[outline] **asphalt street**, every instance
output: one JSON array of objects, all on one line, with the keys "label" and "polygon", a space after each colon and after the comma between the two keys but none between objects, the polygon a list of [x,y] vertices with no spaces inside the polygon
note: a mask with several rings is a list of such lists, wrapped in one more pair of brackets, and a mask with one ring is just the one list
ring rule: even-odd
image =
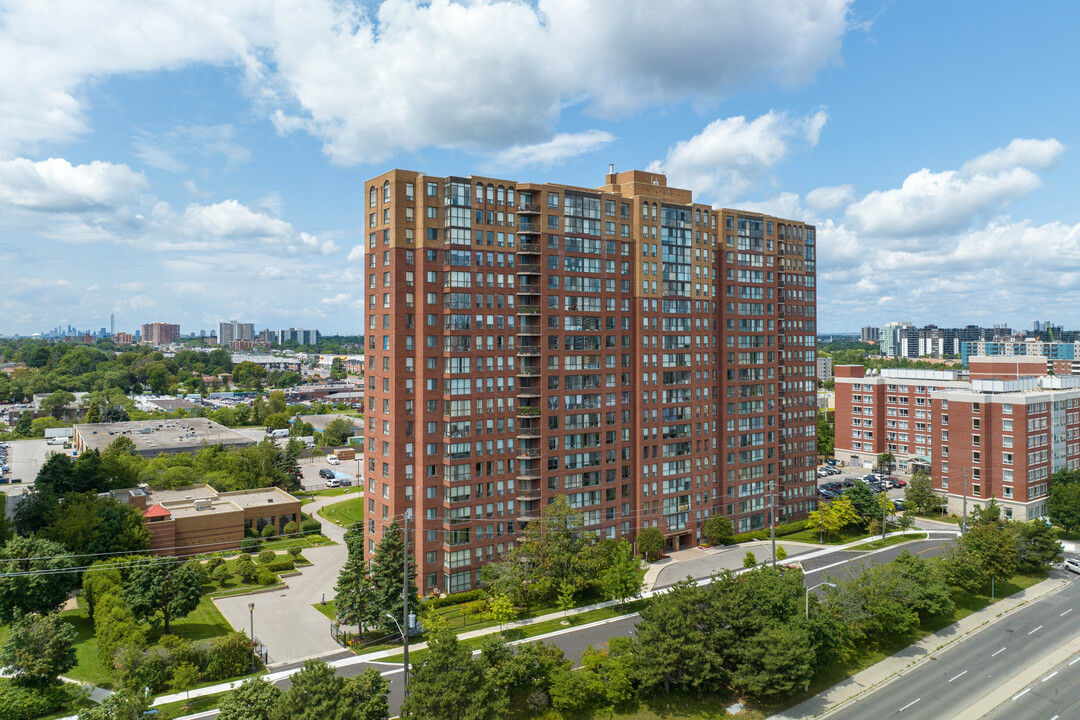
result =
[{"label": "asphalt street", "polygon": [[[1035,665],[1053,651],[1075,638],[1080,628],[1077,621],[1080,610],[1080,585],[1074,580],[1062,590],[1014,611],[1003,619],[943,651],[892,682],[829,715],[831,720],[860,720],[872,713],[875,719],[901,717],[905,720],[943,720],[949,718],[977,718],[994,709],[985,698],[1024,668]],[[986,717],[1011,719],[1028,718],[1046,720],[1080,717],[1080,696],[1075,691],[1075,681],[1080,673],[1080,664],[1069,666],[1067,662],[1055,674]]]}]

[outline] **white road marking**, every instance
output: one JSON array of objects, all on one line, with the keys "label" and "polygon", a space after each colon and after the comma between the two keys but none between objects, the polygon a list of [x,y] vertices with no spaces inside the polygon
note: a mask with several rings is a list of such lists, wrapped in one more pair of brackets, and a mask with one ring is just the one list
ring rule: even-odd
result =
[{"label": "white road marking", "polygon": [[1060,616],[1062,617],[1068,614],[1074,610],[1071,608],[1061,613]]},{"label": "white road marking", "polygon": [[1058,720],[1059,716],[1060,717],[1059,715],[1055,715],[1049,720]]},{"label": "white road marking", "polygon": [[1080,662],[1080,657],[1077,657],[1068,663],[1068,666],[1072,666],[1074,664],[1078,662]]},{"label": "white road marking", "polygon": [[1030,691],[1030,688],[1027,688],[1022,691],[1016,695],[1012,697],[1013,702],[1014,701],[1021,697]]},{"label": "white road marking", "polygon": [[969,671],[965,670],[960,673],[952,678],[948,681],[950,683],[966,674]]},{"label": "white road marking", "polygon": [[900,708],[899,712],[902,712],[908,708],[915,704],[921,700],[921,698],[919,698],[905,706],[901,708]]},{"label": "white road marking", "polygon": [[1042,679],[1042,682],[1045,682],[1049,680],[1058,674],[1058,671],[1055,671],[1050,674]]},{"label": "white road marking", "polygon": [[1044,626],[1040,625],[1028,633],[1028,635],[1034,634],[1036,632],[1041,629]]},{"label": "white road marking", "polygon": [[991,655],[991,657],[995,657],[996,656],[1002,652],[1004,652],[1007,648],[1003,647]]}]

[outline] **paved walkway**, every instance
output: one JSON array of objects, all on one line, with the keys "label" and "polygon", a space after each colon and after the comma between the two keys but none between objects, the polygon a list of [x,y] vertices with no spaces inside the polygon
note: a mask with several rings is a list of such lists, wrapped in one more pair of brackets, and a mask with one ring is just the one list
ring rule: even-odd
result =
[{"label": "paved walkway", "polygon": [[[249,632],[251,617],[247,604],[254,603],[254,636],[267,647],[271,664],[284,663],[331,653],[342,649],[329,634],[330,621],[312,606],[324,598],[332,599],[338,574],[347,557],[347,550],[343,543],[344,530],[327,520],[318,518],[322,522],[323,534],[339,544],[331,546],[305,548],[303,554],[312,564],[301,569],[301,574],[286,578],[287,588],[271,592],[216,599],[214,603],[235,629]],[[322,497],[303,507],[304,512],[315,517],[318,509],[336,503],[362,497],[362,493],[350,493],[338,496]]]},{"label": "paved walkway", "polygon": [[983,608],[931,635],[813,697],[774,716],[769,720],[800,720],[806,718],[826,717],[873,689],[890,681],[931,658],[945,647],[962,640],[973,633],[998,620],[1017,608],[1064,587],[1068,581],[1058,578],[1050,578],[1029,588]]}]

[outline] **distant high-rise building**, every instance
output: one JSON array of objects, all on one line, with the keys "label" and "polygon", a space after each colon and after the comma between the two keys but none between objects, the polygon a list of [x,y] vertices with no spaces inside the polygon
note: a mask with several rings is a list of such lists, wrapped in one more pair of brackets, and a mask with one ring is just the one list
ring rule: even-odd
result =
[{"label": "distant high-rise building", "polygon": [[865,343],[875,343],[879,341],[880,337],[880,328],[870,326],[866,326],[860,329],[860,340]]},{"label": "distant high-rise building", "polygon": [[384,259],[388,286],[369,291],[366,357],[368,408],[365,456],[370,480],[382,489],[371,496],[366,537],[375,544],[393,520],[410,511],[419,590],[461,591],[477,586],[480,566],[498,558],[558,494],[583,513],[584,528],[608,539],[633,538],[644,528],[658,528],[670,550],[699,544],[707,517],[725,515],[740,533],[769,527],[771,521],[803,518],[816,507],[815,227],[801,222],[695,202],[690,190],[670,187],[662,174],[637,171],[608,174],[598,189],[473,177],[435,177],[395,169],[365,184],[370,243]]},{"label": "distant high-rise building", "polygon": [[179,340],[180,336],[179,324],[158,323],[142,324],[141,342],[148,344],[159,345],[164,345]]},{"label": "distant high-rise building", "polygon": [[219,322],[218,327],[217,341],[219,345],[228,346],[235,341],[254,341],[254,323],[240,323],[234,320],[226,322]]},{"label": "distant high-rise building", "polygon": [[283,344],[287,342],[294,341],[301,345],[306,345],[313,346],[318,345],[321,336],[319,330],[309,330],[294,328],[290,328],[287,330],[282,330],[276,331],[273,341],[278,344]]},{"label": "distant high-rise building", "polygon": [[122,332],[117,333],[112,333],[112,339],[113,343],[118,345],[131,344],[135,342],[134,337],[130,333]]},{"label": "distant high-rise building", "polygon": [[914,327],[911,322],[903,321],[886,323],[880,330],[879,337],[879,352],[882,356],[889,357],[898,357],[901,353],[901,331]]},{"label": "distant high-rise building", "polygon": [[115,334],[115,314],[110,314],[110,335]]}]

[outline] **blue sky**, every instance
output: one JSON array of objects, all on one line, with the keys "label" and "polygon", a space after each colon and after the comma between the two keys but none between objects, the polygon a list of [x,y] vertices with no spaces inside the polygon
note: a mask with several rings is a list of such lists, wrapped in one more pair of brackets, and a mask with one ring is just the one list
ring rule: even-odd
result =
[{"label": "blue sky", "polygon": [[123,0],[0,2],[0,333],[34,333],[61,324],[97,328],[114,312],[121,331],[152,321],[179,322],[183,333],[233,318],[263,327],[317,327],[325,333],[362,333],[362,181],[395,166],[441,175],[479,173],[523,180],[599,186],[607,169],[656,168],[706,202],[804,219],[819,226],[819,328],[835,332],[898,319],[943,325],[1007,322],[1018,329],[1046,319],[1080,328],[1080,122],[1080,95],[1075,90],[1080,9],[1075,3],[810,1],[757,3],[716,0],[540,0],[536,2],[331,2],[179,1],[137,5]]}]

